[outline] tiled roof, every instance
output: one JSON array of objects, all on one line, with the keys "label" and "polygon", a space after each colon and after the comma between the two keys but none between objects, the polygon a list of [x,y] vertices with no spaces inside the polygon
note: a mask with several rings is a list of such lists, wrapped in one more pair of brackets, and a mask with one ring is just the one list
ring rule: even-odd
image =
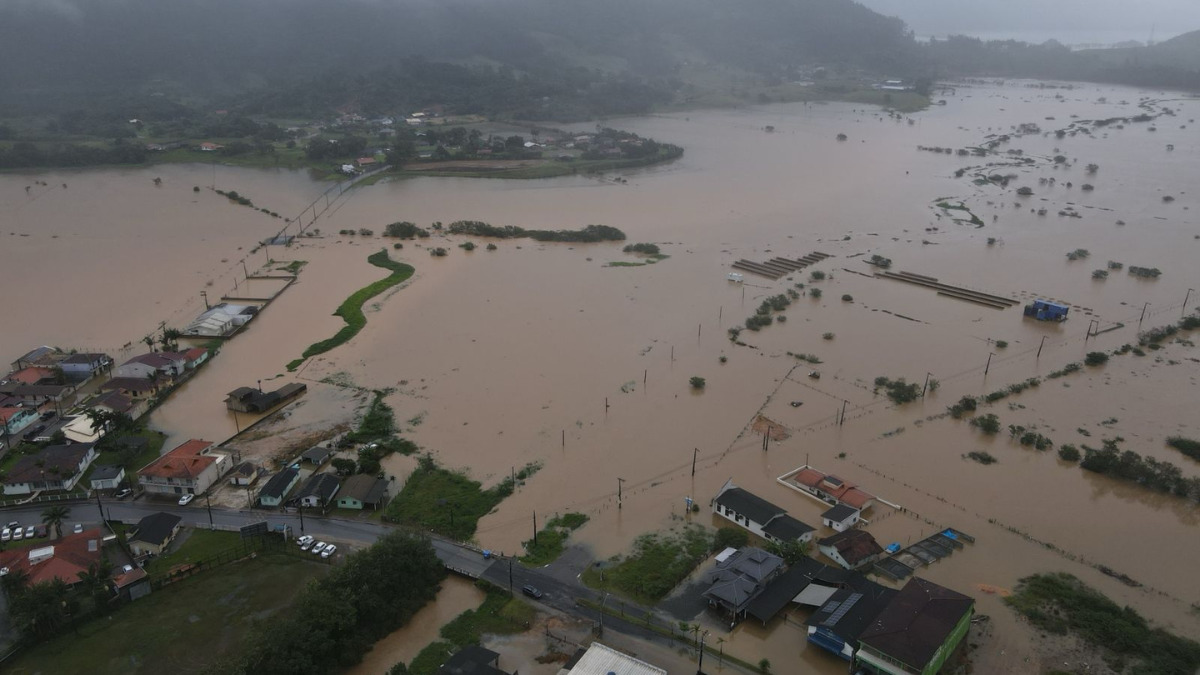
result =
[{"label": "tiled roof", "polygon": [[139,476],[164,478],[193,479],[217,460],[216,456],[201,454],[207,449],[213,446],[212,442],[192,439],[188,441],[160,457],[138,471]]}]

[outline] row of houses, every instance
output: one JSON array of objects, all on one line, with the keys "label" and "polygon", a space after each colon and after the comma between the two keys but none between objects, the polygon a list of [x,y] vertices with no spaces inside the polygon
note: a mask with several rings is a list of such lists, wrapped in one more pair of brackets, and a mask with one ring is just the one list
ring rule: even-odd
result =
[{"label": "row of houses", "polygon": [[260,506],[269,507],[291,506],[322,509],[337,508],[360,510],[377,510],[385,506],[389,496],[387,480],[364,474],[356,474],[343,479],[332,473],[313,473],[302,481],[300,469],[290,465],[271,477],[259,492],[257,500]]}]

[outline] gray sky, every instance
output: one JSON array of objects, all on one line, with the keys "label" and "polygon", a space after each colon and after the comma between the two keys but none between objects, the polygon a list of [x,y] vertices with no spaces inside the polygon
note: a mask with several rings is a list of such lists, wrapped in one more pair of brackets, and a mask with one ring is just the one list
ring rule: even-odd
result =
[{"label": "gray sky", "polygon": [[956,33],[992,38],[1010,37],[1038,41],[1054,37],[1066,43],[1119,41],[1128,39],[1147,40],[1153,28],[1156,41],[1200,28],[1200,0],[1005,0],[998,2],[991,0],[856,0],[881,13],[902,18],[918,36],[941,36]]}]

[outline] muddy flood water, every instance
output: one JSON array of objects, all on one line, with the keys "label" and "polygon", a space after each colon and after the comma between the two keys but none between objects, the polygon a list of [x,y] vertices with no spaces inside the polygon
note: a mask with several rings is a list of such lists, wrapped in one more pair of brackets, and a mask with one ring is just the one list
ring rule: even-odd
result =
[{"label": "muddy flood water", "polygon": [[[360,188],[317,222],[321,236],[250,253],[283,223],[214,195],[203,186],[233,189],[282,214],[297,213],[326,187],[301,173],[199,166],[0,176],[0,281],[10,289],[0,355],[10,361],[37,344],[125,353],[161,324],[182,325],[204,309],[200,293],[231,294],[249,272],[290,260],[306,260],[298,281],[150,419],[173,438],[227,439],[248,421],[231,418],[221,400],[237,386],[302,381],[311,388],[292,418],[307,433],[350,423],[364,396],[321,380],[396,390],[388,399],[409,436],[443,463],[490,485],[530,461],[543,468],[480,524],[476,540],[485,547],[512,553],[529,534],[531,513],[584,512],[592,520],[572,537],[601,559],[625,552],[635,536],[692,520],[713,526],[710,511],[684,516],[686,496],[705,506],[729,477],[809,523],[819,523],[820,505],[775,481],[807,461],[907,509],[875,506],[868,529],[882,543],[910,543],[947,525],[972,534],[978,541],[919,574],[973,596],[991,620],[971,654],[979,672],[1029,672],[1054,659],[994,593],[1035,572],[1068,571],[1176,633],[1200,638],[1200,585],[1190,562],[1200,554],[1196,504],[1102,477],[1010,440],[1007,431],[989,438],[942,413],[963,395],[982,395],[1136,340],[1139,330],[1172,323],[1197,305],[1200,237],[1194,176],[1200,172],[1200,102],[1163,92],[1085,85],[1054,89],[1013,82],[963,84],[938,96],[947,103],[907,117],[849,104],[788,104],[617,120],[606,124],[684,146],[687,154],[675,163],[611,176],[524,181],[416,178]],[[985,407],[1003,423],[1035,428],[1059,445],[1122,436],[1125,448],[1175,463],[1187,477],[1200,474],[1200,465],[1163,444],[1167,435],[1200,436],[1197,351],[1187,340],[1141,357],[1128,353]],[[636,268],[607,264],[638,261],[618,244],[559,244],[507,239],[488,252],[484,240],[440,235],[393,250],[389,239],[336,235],[339,230],[464,219],[535,228],[620,227],[632,242],[656,242],[669,259]],[[287,374],[285,364],[342,326],[330,313],[348,294],[385,274],[365,258],[382,247],[417,268],[413,279],[367,304],[368,325],[354,340]],[[768,657],[780,672],[842,672],[845,664],[804,644],[796,618],[761,628],[745,623],[726,636],[725,650],[750,661]],[[1054,325],[1023,318],[1020,304],[1002,310],[958,300],[929,288],[873,276],[872,255],[892,259],[892,269],[1020,301],[1051,298],[1071,305],[1070,320]],[[828,277],[812,282],[807,270],[776,280],[746,273],[743,285],[725,279],[734,261],[806,256],[815,250],[833,256],[813,267]],[[794,288],[806,284],[780,321],[731,343],[726,329],[743,324],[763,299]],[[897,407],[873,389],[878,376],[923,382],[928,374],[941,385],[923,399]],[[761,413],[788,436],[764,446],[751,424]],[[414,637],[393,636],[390,650],[408,659],[423,645]],[[917,148],[978,148],[992,140],[997,154],[980,157]],[[986,466],[963,458],[971,450],[988,450],[999,462]],[[1149,121],[1092,126],[1091,120],[1141,115]],[[1144,584],[1135,589],[1097,571],[1100,565]],[[384,468],[402,478],[412,461],[394,457]],[[1129,266],[1161,269],[1155,280],[1131,276]],[[1092,276],[1110,261],[1124,263],[1102,280]],[[688,386],[691,376],[706,378],[702,392]],[[798,360],[788,353],[816,355],[819,365]],[[1012,175],[1006,185],[974,178]]]}]

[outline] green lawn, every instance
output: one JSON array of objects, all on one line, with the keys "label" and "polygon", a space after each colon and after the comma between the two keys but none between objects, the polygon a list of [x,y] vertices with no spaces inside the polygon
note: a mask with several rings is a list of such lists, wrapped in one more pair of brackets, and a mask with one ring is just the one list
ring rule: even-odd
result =
[{"label": "green lawn", "polygon": [[232,653],[242,644],[255,621],[267,620],[272,614],[289,605],[306,583],[327,571],[329,567],[280,554],[225,566],[166,587],[119,610],[110,616],[87,623],[79,631],[29,649],[5,665],[11,675],[63,673],[117,674],[192,673],[206,672],[225,654]]},{"label": "green lawn", "polygon": [[146,567],[147,572],[154,578],[166,576],[173,566],[208,560],[221,553],[242,545],[242,538],[238,532],[215,531],[200,529],[192,529],[189,533],[186,529],[179,537],[187,536],[177,550],[154,559]]},{"label": "green lawn", "polygon": [[711,533],[698,525],[690,524],[676,531],[645,534],[637,538],[631,554],[607,562],[601,571],[593,564],[581,574],[581,581],[590,587],[613,592],[648,606],[655,604],[671,592],[710,552],[713,540]]},{"label": "green lawn", "polygon": [[429,458],[422,458],[420,465],[409,477],[401,491],[386,507],[384,520],[417,527],[464,541],[469,540],[474,536],[478,520],[487,514],[512,492],[513,487],[510,477],[488,490],[483,490],[480,483],[462,474],[437,466]]},{"label": "green lawn", "polygon": [[[121,434],[121,437],[139,437],[147,439],[147,446],[145,450],[128,458],[126,473],[128,479],[135,481],[136,477],[128,475],[152,462],[160,456],[162,447],[165,441],[165,435],[159,432],[148,429],[144,429],[138,432]],[[122,453],[115,450],[107,450],[99,453],[92,465],[121,465]]]}]

